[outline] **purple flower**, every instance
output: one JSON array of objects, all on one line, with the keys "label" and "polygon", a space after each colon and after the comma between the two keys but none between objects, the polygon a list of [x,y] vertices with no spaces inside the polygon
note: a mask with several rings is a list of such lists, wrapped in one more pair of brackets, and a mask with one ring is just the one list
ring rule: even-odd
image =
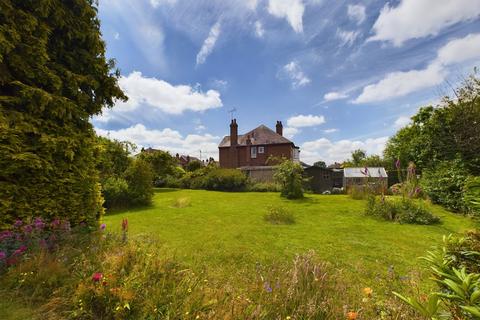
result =
[{"label": "purple flower", "polygon": [[4,251],[0,251],[0,260],[2,260],[6,258],[6,253]]},{"label": "purple flower", "polygon": [[11,238],[13,235],[13,233],[12,232],[7,230],[8,231],[4,231],[0,233],[0,241]]},{"label": "purple flower", "polygon": [[271,291],[272,293],[272,289],[269,283],[267,282],[265,282],[264,287],[266,291],[270,293]]},{"label": "purple flower", "polygon": [[102,223],[100,227],[100,228],[102,231],[106,229],[106,224],[104,223]]},{"label": "purple flower", "polygon": [[36,218],[34,222],[35,228],[38,230],[43,230],[43,229],[45,225],[45,224],[42,220],[41,218]]},{"label": "purple flower", "polygon": [[14,255],[19,255],[23,253],[27,250],[27,247],[24,245],[22,245],[22,246],[18,248],[18,249],[14,251],[13,255],[16,256]]},{"label": "purple flower", "polygon": [[31,226],[30,224],[25,226],[24,227],[24,232],[27,233],[31,233],[33,230],[32,224]]},{"label": "purple flower", "polygon": [[14,224],[14,227],[18,228],[22,226],[23,225],[23,221],[18,219],[17,219]]}]

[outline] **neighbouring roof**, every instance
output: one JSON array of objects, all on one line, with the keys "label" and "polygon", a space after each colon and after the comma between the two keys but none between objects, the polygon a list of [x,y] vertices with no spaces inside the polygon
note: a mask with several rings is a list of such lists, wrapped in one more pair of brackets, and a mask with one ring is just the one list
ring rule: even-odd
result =
[{"label": "neighbouring roof", "polygon": [[[238,135],[238,145],[246,145],[247,138],[250,137],[252,145],[281,144],[289,143],[293,143],[293,142],[277,133],[264,125],[260,125],[260,126],[243,135]],[[230,147],[230,136],[225,136],[220,143],[218,147]]]},{"label": "neighbouring roof", "polygon": [[367,167],[368,173],[369,174],[365,174],[365,167],[354,167],[352,168],[344,168],[344,177],[347,178],[368,177],[373,177],[378,178],[380,177],[387,178],[388,176],[384,168],[382,167]]}]

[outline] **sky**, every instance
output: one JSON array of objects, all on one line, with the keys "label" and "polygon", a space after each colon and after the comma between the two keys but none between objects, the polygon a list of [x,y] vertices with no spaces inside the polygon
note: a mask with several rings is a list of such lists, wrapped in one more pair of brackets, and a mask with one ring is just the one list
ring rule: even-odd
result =
[{"label": "sky", "polygon": [[480,63],[480,0],[403,0],[399,1],[271,0],[100,0],[99,13],[102,34],[107,46],[107,58],[114,58],[121,73],[119,84],[129,98],[128,102],[117,101],[114,107],[93,118],[92,122],[98,134],[120,140],[130,140],[140,147],[151,147],[204,158],[213,157],[218,160],[218,145],[224,135],[229,135],[229,125],[232,114],[237,120],[240,135],[262,124],[274,129],[277,119],[284,123],[284,135],[300,147],[300,160],[310,164],[319,160],[329,163],[346,160],[354,149],[364,149],[369,154],[381,154],[389,137],[408,123],[410,118],[421,106],[438,103],[444,95],[452,95],[452,89]]}]

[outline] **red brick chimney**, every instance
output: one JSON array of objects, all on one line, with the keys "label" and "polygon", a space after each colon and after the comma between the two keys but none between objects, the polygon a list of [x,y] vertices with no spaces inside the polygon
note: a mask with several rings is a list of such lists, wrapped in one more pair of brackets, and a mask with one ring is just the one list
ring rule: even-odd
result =
[{"label": "red brick chimney", "polygon": [[232,119],[230,126],[230,144],[231,146],[235,146],[238,145],[238,126],[236,122],[236,119]]},{"label": "red brick chimney", "polygon": [[276,133],[282,136],[283,136],[283,126],[281,121],[277,121],[276,124]]}]

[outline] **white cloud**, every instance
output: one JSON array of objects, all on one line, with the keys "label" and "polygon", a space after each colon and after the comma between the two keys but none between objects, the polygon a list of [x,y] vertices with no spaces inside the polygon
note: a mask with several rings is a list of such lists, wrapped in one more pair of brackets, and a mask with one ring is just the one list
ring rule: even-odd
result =
[{"label": "white cloud", "polygon": [[379,137],[381,138],[368,139],[363,141],[357,140],[342,140],[333,142],[325,138],[321,138],[317,140],[305,142],[300,147],[301,153],[300,151],[301,160],[308,163],[314,163],[315,161],[322,160],[328,163],[339,162],[349,159],[353,150],[360,149],[366,150],[369,155],[377,154],[380,155],[384,150],[388,137]]},{"label": "white cloud", "polygon": [[441,64],[446,65],[463,62],[472,59],[480,57],[480,33],[475,34],[470,34],[463,38],[453,40],[449,42],[441,48],[438,52],[436,62]]},{"label": "white cloud", "polygon": [[375,35],[368,40],[388,41],[392,42],[395,46],[401,46],[406,40],[438,34],[440,30],[459,22],[475,19],[480,15],[480,0],[402,0],[400,4],[394,8],[386,4],[375,23],[373,27]]},{"label": "white cloud", "polygon": [[438,50],[437,56],[425,69],[388,73],[385,78],[374,84],[367,85],[362,92],[353,102],[356,103],[363,103],[379,101],[401,96],[426,88],[440,84],[444,81],[448,74],[447,66],[454,64],[465,62],[476,58],[480,58],[480,33],[467,35],[463,38],[452,40]]},{"label": "white cloud", "polygon": [[179,85],[175,86],[165,81],[154,78],[143,77],[141,72],[135,71],[127,76],[122,76],[119,80],[119,85],[129,98],[127,102],[118,101],[113,109],[107,109],[106,114],[98,119],[100,121],[108,121],[115,112],[126,112],[135,110],[141,105],[146,105],[160,110],[169,114],[180,114],[187,110],[201,112],[209,109],[221,107],[222,103],[219,92],[214,90],[210,90],[203,92],[188,85]]},{"label": "white cloud", "polygon": [[324,100],[326,101],[330,101],[344,99],[348,97],[348,95],[344,93],[338,92],[329,92],[324,95]]},{"label": "white cloud", "polygon": [[285,127],[283,130],[283,134],[286,138],[290,139],[292,138],[299,133],[300,133],[300,130],[298,128],[292,127]]},{"label": "white cloud", "polygon": [[251,10],[255,10],[258,4],[258,0],[246,0],[245,3],[248,9],[249,8]]},{"label": "white cloud", "polygon": [[196,126],[195,129],[198,133],[199,132],[206,130],[206,127],[203,125],[200,124]]},{"label": "white cloud", "polygon": [[151,3],[152,7],[156,8],[163,4],[173,5],[174,4],[178,1],[176,0],[150,0],[150,5]]},{"label": "white cloud", "polygon": [[310,83],[311,81],[303,72],[297,62],[293,61],[291,61],[291,62],[283,66],[283,72],[291,79],[293,88],[298,88],[306,85]]},{"label": "white cloud", "polygon": [[398,129],[402,128],[408,125],[411,121],[410,117],[406,116],[401,116],[397,118],[394,123],[394,127]]},{"label": "white cloud", "polygon": [[341,41],[341,46],[345,46],[346,45],[351,46],[360,34],[359,31],[349,31],[338,29],[337,30],[336,35]]},{"label": "white cloud", "polygon": [[287,121],[287,126],[295,128],[306,127],[316,126],[325,123],[325,117],[321,115],[320,116],[308,115],[297,115],[299,116],[294,116],[289,118]]},{"label": "white cloud", "polygon": [[443,82],[445,75],[444,69],[436,65],[431,65],[425,69],[419,70],[414,70],[403,72],[397,72],[389,73],[385,78],[378,82],[364,87],[362,92],[354,101],[354,103],[364,103],[387,100],[388,99],[405,95],[415,91],[437,85]]},{"label": "white cloud", "polygon": [[303,15],[305,8],[302,0],[269,0],[268,7],[268,12],[272,15],[279,18],[285,18],[289,23],[295,32],[299,33],[303,32]]},{"label": "white cloud", "polygon": [[366,17],[365,6],[359,5],[348,5],[348,10],[347,12],[350,19],[357,22],[358,26],[359,25],[364,21]]},{"label": "white cloud", "polygon": [[255,24],[255,34],[258,38],[262,38],[265,32],[265,31],[261,22],[260,21],[256,21]]},{"label": "white cloud", "polygon": [[206,61],[206,59],[211,53],[220,34],[221,29],[221,25],[219,21],[218,22],[214,24],[210,30],[208,37],[205,40],[200,50],[197,55],[196,59],[196,63],[197,65],[202,64]]},{"label": "white cloud", "polygon": [[119,40],[120,38],[120,34],[117,32],[114,33],[114,38],[115,40]]},{"label": "white cloud", "polygon": [[167,128],[161,130],[153,129],[148,129],[142,124],[138,124],[122,129],[109,131],[96,128],[97,134],[114,139],[131,141],[135,143],[139,148],[144,147],[149,147],[169,151],[173,154],[180,153],[199,157],[200,151],[202,151],[202,158],[213,157],[218,159],[218,144],[220,137],[215,136],[208,134],[198,135],[200,134],[189,134],[185,137],[177,131]]},{"label": "white cloud", "polygon": [[329,129],[323,130],[323,132],[328,134],[331,133],[337,132],[340,130],[336,128],[333,128]]}]

